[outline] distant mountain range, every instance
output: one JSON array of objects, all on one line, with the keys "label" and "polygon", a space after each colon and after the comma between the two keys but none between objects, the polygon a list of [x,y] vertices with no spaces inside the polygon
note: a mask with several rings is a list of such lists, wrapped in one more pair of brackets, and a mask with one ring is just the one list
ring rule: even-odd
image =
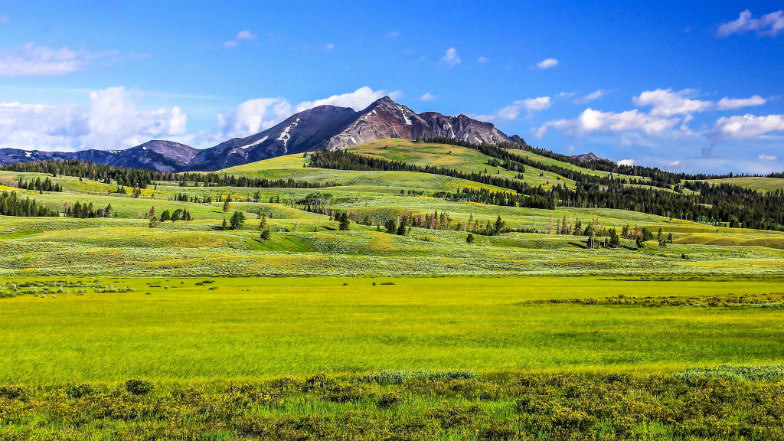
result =
[{"label": "distant mountain range", "polygon": [[492,143],[507,142],[525,144],[524,140],[518,136],[509,137],[489,123],[479,121],[461,114],[453,117],[434,112],[416,113],[407,107],[396,103],[387,96],[376,101],[364,110],[356,111],[350,108],[331,106],[320,106],[297,113],[272,128],[248,137],[232,139],[207,149],[196,149],[186,145],[170,141],[154,140],[129,149],[107,151],[94,149],[75,152],[62,152],[28,151],[16,149],[0,149],[0,164],[5,164],[43,160],[59,160],[74,159],[116,166],[164,171],[212,171],[283,155],[327,149],[334,150],[348,147],[377,139],[396,138],[408,139],[442,137],[475,143]]}]

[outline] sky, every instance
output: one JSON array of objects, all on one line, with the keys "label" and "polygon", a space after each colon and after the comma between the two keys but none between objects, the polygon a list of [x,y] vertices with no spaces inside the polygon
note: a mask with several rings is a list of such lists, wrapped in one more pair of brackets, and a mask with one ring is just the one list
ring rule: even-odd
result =
[{"label": "sky", "polygon": [[202,148],[269,128],[297,111],[325,103],[361,109],[386,94],[417,112],[461,113],[492,123],[509,135],[518,134],[530,144],[566,154],[593,152],[614,161],[660,167],[671,171],[767,173],[784,170],[784,1],[662,1],[640,2],[616,1],[395,1],[279,1],[275,2],[205,1],[0,1],[0,147],[48,150],[115,149],[131,147],[152,139],[169,139]]}]

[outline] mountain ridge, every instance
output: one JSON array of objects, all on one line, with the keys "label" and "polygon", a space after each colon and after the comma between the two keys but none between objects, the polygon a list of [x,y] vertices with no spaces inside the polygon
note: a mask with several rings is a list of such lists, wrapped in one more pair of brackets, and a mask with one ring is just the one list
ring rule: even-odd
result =
[{"label": "mountain ridge", "polygon": [[279,156],[321,150],[336,150],[379,139],[392,138],[412,139],[442,137],[475,143],[492,143],[507,142],[524,144],[523,139],[516,135],[509,137],[491,123],[475,120],[463,114],[449,116],[436,112],[417,113],[385,96],[359,111],[346,107],[324,105],[302,111],[263,131],[246,137],[229,139],[207,149],[198,149],[172,141],[152,140],[137,146],[120,150],[102,150],[92,149],[73,152],[53,152],[5,148],[0,150],[0,165],[41,160],[83,160],[108,165],[172,172],[191,171],[213,171]]}]

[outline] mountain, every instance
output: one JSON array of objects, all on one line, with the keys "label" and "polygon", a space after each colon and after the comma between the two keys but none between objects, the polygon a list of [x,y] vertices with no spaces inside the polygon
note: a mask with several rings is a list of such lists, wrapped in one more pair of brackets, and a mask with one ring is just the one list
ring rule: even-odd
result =
[{"label": "mountain", "polygon": [[288,154],[293,154],[326,149],[337,150],[377,139],[394,138],[409,139],[443,137],[478,143],[510,142],[524,144],[523,139],[517,136],[509,137],[489,123],[475,120],[465,115],[447,116],[434,112],[417,113],[387,97],[383,97],[359,112],[349,108],[325,105],[302,111],[266,130],[248,137],[231,139],[208,149],[198,149],[170,141],[154,140],[129,149],[108,151],[98,150],[88,150],[76,152],[57,152],[27,151],[15,149],[0,149],[0,165],[19,162],[74,159],[116,166],[164,171],[211,171]]},{"label": "mountain", "polygon": [[179,171],[188,166],[199,150],[176,142],[157,140],[152,140],[138,146],[123,150],[112,150],[108,151],[92,149],[74,152],[48,152],[35,150],[31,151],[16,149],[0,149],[0,165],[45,160],[80,160],[114,166],[162,171]]},{"label": "mountain", "polygon": [[602,158],[598,157],[598,156],[591,152],[584,154],[572,155],[571,158],[575,159],[581,162],[589,162],[602,160]]}]

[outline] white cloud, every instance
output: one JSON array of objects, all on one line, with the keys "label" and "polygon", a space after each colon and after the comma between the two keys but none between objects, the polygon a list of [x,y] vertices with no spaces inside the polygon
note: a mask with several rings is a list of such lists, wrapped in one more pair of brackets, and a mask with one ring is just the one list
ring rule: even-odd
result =
[{"label": "white cloud", "polygon": [[778,132],[784,132],[784,115],[772,115],[758,116],[750,114],[739,116],[722,117],[717,120],[714,127],[709,134],[711,137],[718,138],[749,139],[769,136]]},{"label": "white cloud", "polygon": [[760,154],[757,158],[760,160],[765,161],[777,161],[779,158],[776,156],[764,154]]},{"label": "white cloud", "polygon": [[530,98],[522,100],[516,100],[510,105],[497,110],[493,115],[479,115],[475,117],[484,121],[503,120],[516,120],[520,115],[523,110],[527,110],[527,116],[532,117],[535,112],[547,109],[552,105],[552,99],[548,96],[544,96],[542,97]]},{"label": "white cloud", "polygon": [[10,103],[0,103],[0,137],[3,147],[14,147],[47,150],[60,149],[70,150],[88,148],[122,148],[134,146],[153,138],[167,138],[184,135],[186,131],[187,117],[178,107],[162,108],[146,111],[137,110],[136,93],[120,86],[90,92],[90,107],[86,110],[73,106],[54,106],[34,104]]},{"label": "white cloud", "polygon": [[292,106],[288,101],[282,98],[256,98],[244,102],[237,106],[235,110],[229,115],[218,114],[218,130],[222,135],[230,137],[243,137],[263,131],[277,124],[292,114]]},{"label": "white cloud", "polygon": [[161,108],[149,111],[137,111],[133,92],[121,87],[112,87],[102,90],[90,92],[90,99],[91,103],[88,117],[90,133],[82,139],[84,144],[97,148],[115,148],[119,146],[129,147],[140,144],[150,139],[182,135],[186,133],[187,116],[176,106],[169,108]]},{"label": "white cloud", "polygon": [[461,59],[455,48],[450,48],[446,50],[444,57],[442,57],[441,61],[450,67],[453,67],[461,63]]},{"label": "white cloud", "polygon": [[297,104],[296,108],[296,112],[323,105],[330,105],[342,107],[349,107],[355,110],[361,110],[365,108],[375,101],[385,96],[390,96],[393,100],[401,96],[400,91],[396,91],[388,92],[384,90],[374,90],[366,86],[358,89],[354,92],[331,96],[327,98],[313,101],[308,101]]},{"label": "white cloud", "polygon": [[669,117],[675,115],[688,115],[710,109],[713,105],[713,102],[687,98],[695,93],[690,88],[675,92],[670,89],[656,89],[642,92],[639,96],[633,98],[634,104],[638,107],[644,107],[651,106],[650,115]]},{"label": "white cloud", "polygon": [[237,46],[240,42],[245,41],[252,41],[257,39],[258,37],[257,35],[248,30],[243,30],[238,33],[234,39],[226,41],[223,46],[227,48],[232,48]]},{"label": "white cloud", "polygon": [[633,159],[622,159],[624,160],[617,161],[617,164],[621,166],[634,166],[636,163],[637,162]]},{"label": "white cloud", "polygon": [[611,92],[609,90],[599,89],[580,98],[575,100],[575,103],[585,103],[593,101],[601,98],[605,96]]},{"label": "white cloud", "polygon": [[326,51],[330,51],[334,49],[335,46],[334,43],[327,43],[324,48]]},{"label": "white cloud", "polygon": [[400,32],[398,31],[392,31],[387,34],[387,38],[392,39],[396,39],[400,36]]},{"label": "white cloud", "polygon": [[427,102],[428,101],[433,101],[437,100],[437,97],[429,92],[424,93],[419,99],[419,101]]},{"label": "white cloud", "polygon": [[582,135],[594,132],[612,132],[641,131],[650,136],[658,136],[675,126],[679,122],[679,118],[667,118],[660,116],[651,115],[640,112],[636,109],[619,113],[598,111],[588,108],[578,117],[574,119],[563,119],[549,122],[544,124],[534,131],[535,135],[540,138],[551,128],[575,135]]},{"label": "white cloud", "polygon": [[669,162],[667,164],[668,167],[677,167],[681,165],[681,161],[677,160]]},{"label": "white cloud", "polygon": [[488,62],[490,60],[485,56],[481,56],[477,58],[477,63],[482,64],[484,64]]},{"label": "white cloud", "polygon": [[6,25],[10,23],[10,18],[9,20],[8,16],[1,16],[0,19],[0,25]]},{"label": "white cloud", "polygon": [[738,18],[733,21],[721,24],[715,34],[719,37],[726,37],[736,33],[738,34],[750,31],[755,31],[758,35],[777,36],[784,28],[784,10],[779,10],[765,15],[760,18],[752,18],[752,14],[749,10],[745,10],[740,13]]},{"label": "white cloud", "polygon": [[99,55],[84,53],[79,53],[69,48],[53,49],[42,46],[37,46],[33,43],[28,43],[15,50],[0,49],[0,76],[49,76],[62,75],[81,70],[89,64],[89,60]]},{"label": "white cloud", "polygon": [[559,61],[557,59],[553,58],[548,58],[544,60],[543,60],[536,64],[537,69],[547,69],[552,68],[558,65]]},{"label": "white cloud", "polygon": [[726,110],[753,106],[757,106],[766,104],[767,100],[763,98],[758,95],[755,95],[749,98],[733,99],[725,97],[718,101],[717,105],[718,109],[722,110]]}]

